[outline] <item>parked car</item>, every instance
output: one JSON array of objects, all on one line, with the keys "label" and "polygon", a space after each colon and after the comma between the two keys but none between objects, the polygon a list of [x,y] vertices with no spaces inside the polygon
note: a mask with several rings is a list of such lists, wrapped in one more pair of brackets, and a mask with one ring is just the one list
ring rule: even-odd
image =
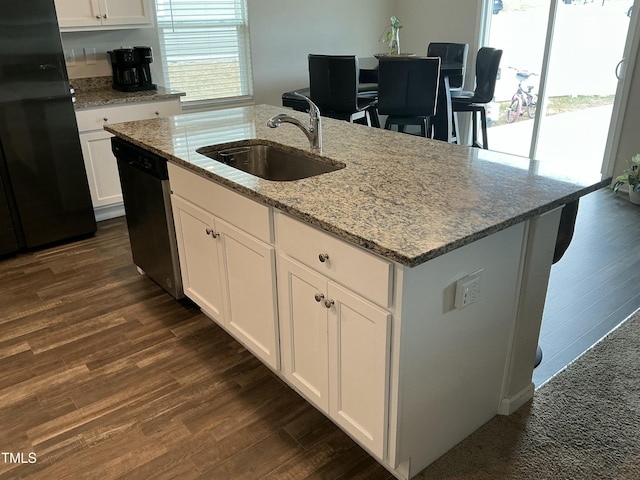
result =
[{"label": "parked car", "polygon": [[493,14],[498,14],[502,9],[503,11],[503,0],[494,0],[493,5]]}]

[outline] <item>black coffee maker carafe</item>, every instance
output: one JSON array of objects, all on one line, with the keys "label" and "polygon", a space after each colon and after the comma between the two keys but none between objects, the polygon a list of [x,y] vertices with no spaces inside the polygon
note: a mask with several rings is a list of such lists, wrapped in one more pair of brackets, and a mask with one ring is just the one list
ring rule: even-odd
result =
[{"label": "black coffee maker carafe", "polygon": [[150,69],[150,65],[153,61],[153,56],[151,47],[134,47],[117,49],[108,52],[111,62],[113,74],[113,88],[120,91],[128,92],[157,89],[156,85],[152,83]]}]

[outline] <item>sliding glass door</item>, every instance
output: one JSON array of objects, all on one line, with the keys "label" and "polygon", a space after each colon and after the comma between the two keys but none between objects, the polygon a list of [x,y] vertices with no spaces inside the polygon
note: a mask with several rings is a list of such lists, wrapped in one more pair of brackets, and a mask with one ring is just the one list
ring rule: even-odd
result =
[{"label": "sliding glass door", "polygon": [[630,20],[629,13],[632,0],[503,0],[503,10],[490,16],[488,44],[504,50],[500,76],[496,90],[496,101],[491,107],[492,126],[489,134],[491,149],[530,157],[535,159],[585,171],[599,171],[602,164],[618,82],[615,69],[623,56]]}]

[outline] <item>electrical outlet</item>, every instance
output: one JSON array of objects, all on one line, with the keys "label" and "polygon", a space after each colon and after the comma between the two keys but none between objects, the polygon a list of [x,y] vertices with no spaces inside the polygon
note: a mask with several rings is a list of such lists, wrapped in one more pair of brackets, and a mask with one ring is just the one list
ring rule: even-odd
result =
[{"label": "electrical outlet", "polygon": [[464,308],[477,301],[480,293],[481,274],[482,270],[479,270],[457,281],[456,286],[455,306],[458,310]]},{"label": "electrical outlet", "polygon": [[84,49],[85,62],[87,65],[91,65],[96,64],[96,48],[94,47],[88,47]]},{"label": "electrical outlet", "polygon": [[69,50],[64,50],[64,54],[65,62],[67,67],[71,67],[76,65],[75,57],[75,53],[73,49],[67,49]]}]

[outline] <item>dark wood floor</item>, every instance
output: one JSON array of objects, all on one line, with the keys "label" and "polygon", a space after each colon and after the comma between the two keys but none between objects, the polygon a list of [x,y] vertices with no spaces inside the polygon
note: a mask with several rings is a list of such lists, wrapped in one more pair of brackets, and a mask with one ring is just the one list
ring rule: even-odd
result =
[{"label": "dark wood floor", "polygon": [[[14,461],[0,461],[0,479],[101,479],[181,479],[392,479],[391,475],[342,432],[282,382],[234,340],[191,305],[176,302],[148,279],[137,274],[131,259],[124,219],[101,222],[95,238],[0,261],[0,451],[14,454]],[[28,463],[30,452],[36,453],[36,463]]]},{"label": "dark wood floor", "polygon": [[[288,388],[269,370],[189,303],[178,303],[148,279],[137,274],[131,260],[124,219],[101,222],[96,237],[0,261],[0,451],[18,454],[27,463],[29,452],[36,452],[36,464],[0,461],[0,480],[17,479],[215,479],[392,479],[391,475],[322,415]],[[538,383],[552,375],[639,306],[637,238],[640,234],[640,208],[604,190],[582,200],[575,238],[565,257],[553,269],[541,341],[546,356],[535,374]]]},{"label": "dark wood floor", "polygon": [[563,258],[552,267],[550,282],[546,300],[540,342],[543,352],[543,361],[534,372],[534,384],[540,386],[619,324],[640,307],[640,251],[637,246],[640,235],[640,206],[631,204],[626,193],[613,194],[608,187],[581,198],[574,237]]}]

